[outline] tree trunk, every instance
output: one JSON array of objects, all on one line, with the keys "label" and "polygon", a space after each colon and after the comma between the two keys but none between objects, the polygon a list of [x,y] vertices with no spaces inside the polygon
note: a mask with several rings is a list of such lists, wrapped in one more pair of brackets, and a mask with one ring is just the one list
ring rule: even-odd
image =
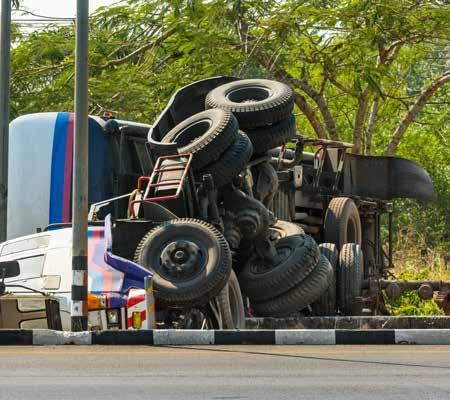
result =
[{"label": "tree trunk", "polygon": [[305,92],[308,96],[312,98],[317,105],[323,117],[324,122],[327,129],[332,140],[340,140],[337,131],[334,119],[331,114],[324,98],[322,94],[317,91],[304,79],[300,80],[298,79],[292,78],[292,83],[299,88]]},{"label": "tree trunk", "polygon": [[368,125],[366,134],[365,149],[365,154],[367,155],[371,155],[372,147],[372,139],[376,123],[378,111],[380,97],[381,96],[377,93],[372,104],[370,112],[368,121]]},{"label": "tree trunk", "polygon": [[305,115],[313,128],[318,138],[326,139],[326,134],[323,126],[316,116],[314,111],[311,106],[307,103],[305,98],[301,95],[299,93],[295,92],[294,100],[296,104],[299,108]]},{"label": "tree trunk", "polygon": [[448,71],[431,83],[427,88],[419,97],[414,105],[410,109],[406,116],[404,118],[398,125],[390,142],[386,148],[385,155],[390,156],[394,154],[405,132],[410,125],[426,104],[431,96],[442,86],[446,83],[450,81],[450,71]]},{"label": "tree trunk", "polygon": [[368,94],[369,92],[367,88],[361,93],[358,99],[358,108],[357,113],[355,118],[355,122],[353,134],[353,143],[354,145],[352,149],[352,153],[358,154],[361,152],[362,136],[364,125],[365,120],[367,112],[368,100]]},{"label": "tree trunk", "polygon": [[[320,138],[327,138],[326,132],[324,127],[317,116],[313,108],[309,104],[306,100],[304,96],[295,91],[295,95],[294,100],[299,109],[304,113],[310,123],[316,134]],[[286,71],[280,67],[276,67],[270,66],[266,59],[265,55],[257,50],[254,52],[254,56],[258,63],[263,67],[273,76],[280,81],[290,86],[298,87],[297,80],[293,77]]]}]

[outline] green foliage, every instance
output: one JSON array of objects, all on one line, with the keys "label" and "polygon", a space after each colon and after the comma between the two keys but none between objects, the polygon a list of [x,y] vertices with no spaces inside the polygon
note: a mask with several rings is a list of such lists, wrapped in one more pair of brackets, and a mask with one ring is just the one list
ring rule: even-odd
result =
[{"label": "green foliage", "polygon": [[398,299],[393,302],[387,302],[387,308],[390,314],[398,316],[400,315],[407,316],[422,316],[443,315],[443,310],[438,307],[436,303],[432,300],[421,300],[417,292],[413,291],[409,291],[402,294],[402,296]]},{"label": "green foliage", "polygon": [[[361,151],[376,155],[383,154],[397,127],[424,90],[448,69],[450,8],[435,0],[304,0],[207,0],[128,0],[100,9],[91,17],[90,54],[90,112],[97,115],[110,110],[119,118],[152,123],[175,90],[196,80],[218,75],[231,75],[241,77],[269,77],[286,80],[304,98],[310,113],[298,103],[296,109],[298,132],[310,136],[318,135],[317,127],[311,122],[314,118],[326,136],[361,143]],[[403,259],[413,245],[439,256],[449,253],[450,209],[450,146],[449,84],[435,90],[431,98],[410,124],[397,149],[397,154],[421,164],[430,174],[438,192],[438,204],[425,206],[408,200],[396,202],[396,261],[399,266],[406,265]],[[74,26],[49,25],[46,29],[32,32],[13,30],[14,46],[12,53],[11,118],[28,113],[73,109],[74,65]],[[376,99],[380,103],[371,129],[369,116]]]},{"label": "green foliage", "polygon": [[[443,311],[437,305],[433,300],[422,300],[416,291],[407,291],[402,294],[400,298],[394,301],[390,301],[386,296],[385,298],[388,311],[393,315],[410,315],[415,316],[438,315],[443,315]],[[405,266],[398,278],[405,280],[425,280],[438,279],[442,278],[443,270],[443,263],[441,263],[440,267],[432,271],[428,268],[422,268],[418,270],[410,264]]]}]

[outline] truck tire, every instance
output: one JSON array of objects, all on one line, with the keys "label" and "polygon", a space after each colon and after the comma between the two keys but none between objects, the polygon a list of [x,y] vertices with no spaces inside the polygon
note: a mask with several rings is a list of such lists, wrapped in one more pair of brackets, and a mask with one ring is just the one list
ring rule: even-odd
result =
[{"label": "truck tire", "polygon": [[177,125],[162,138],[161,143],[177,143],[178,154],[193,154],[192,165],[195,170],[203,167],[209,163],[217,160],[223,152],[233,143],[237,136],[238,132],[238,124],[236,118],[229,111],[218,109],[211,109],[196,114],[188,118]]},{"label": "truck tire", "polygon": [[326,291],[320,296],[317,302],[312,305],[313,315],[322,316],[334,316],[336,313],[336,274],[337,266],[339,255],[336,245],[333,243],[323,243],[319,245],[320,253],[326,257],[330,263],[333,270],[333,275],[332,275],[330,284]]},{"label": "truck tire", "polygon": [[321,255],[318,263],[308,277],[287,292],[275,298],[262,302],[252,303],[252,307],[259,316],[276,317],[282,317],[301,310],[318,299],[330,284],[332,273],[332,268],[325,256]]},{"label": "truck tire", "polygon": [[337,273],[337,281],[338,307],[343,315],[355,315],[355,303],[356,297],[360,296],[361,290],[363,271],[363,256],[360,245],[353,243],[348,243],[343,245],[339,255],[339,263]]},{"label": "truck tire", "polygon": [[290,200],[290,196],[289,192],[280,188],[275,194],[273,198],[271,206],[268,208],[274,213],[275,217],[285,221],[292,221],[291,215],[291,211],[292,203]]},{"label": "truck tire", "polygon": [[134,261],[152,271],[156,298],[160,304],[179,307],[193,307],[205,304],[218,295],[228,280],[231,270],[231,253],[228,245],[222,234],[211,225],[203,221],[194,219],[177,219],[160,224],[148,232],[140,242],[135,253]]},{"label": "truck tire", "polygon": [[353,200],[347,197],[337,197],[332,199],[326,212],[323,229],[324,231],[324,242],[335,243],[339,251],[345,243],[354,243],[361,244],[361,240],[362,236],[361,231],[361,224],[359,212]]},{"label": "truck tire", "polygon": [[292,110],[294,105],[294,93],[292,89],[285,84],[280,82],[262,79],[249,79],[235,81],[218,87],[209,92],[206,98],[206,108],[220,108],[232,112],[236,117],[241,128],[254,128],[272,124],[282,120],[288,117]]},{"label": "truck tire", "polygon": [[223,329],[245,329],[245,312],[243,300],[238,280],[234,271],[231,271],[230,277],[228,282],[217,297],[222,316]]},{"label": "truck tire", "polygon": [[200,169],[196,175],[200,177],[206,174],[211,174],[216,187],[220,187],[232,182],[235,177],[244,169],[251,157],[253,152],[253,147],[248,137],[244,133],[240,132],[235,140],[224,152],[217,161],[213,162]]},{"label": "truck tire", "polygon": [[261,154],[266,152],[271,149],[275,148],[284,144],[295,137],[296,133],[296,129],[295,116],[291,114],[286,118],[274,124],[254,129],[248,129],[245,131],[253,145],[255,154]]},{"label": "truck tire", "polygon": [[277,222],[269,228],[270,234],[270,238],[276,240],[289,236],[300,235],[304,235],[305,233],[303,229],[299,225],[295,223],[281,220],[277,220]]},{"label": "truck tire", "polygon": [[241,285],[244,293],[251,299],[258,301],[266,300],[277,296],[287,291],[306,278],[316,265],[319,259],[319,251],[316,242],[308,235],[285,236],[274,244],[278,254],[277,259],[269,261],[254,257],[249,259],[239,276]]}]

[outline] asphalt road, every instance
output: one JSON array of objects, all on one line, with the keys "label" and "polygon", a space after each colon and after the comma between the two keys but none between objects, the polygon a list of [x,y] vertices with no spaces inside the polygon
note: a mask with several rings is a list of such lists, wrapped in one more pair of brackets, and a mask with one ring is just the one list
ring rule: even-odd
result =
[{"label": "asphalt road", "polygon": [[88,347],[61,346],[57,347],[0,347],[0,399],[30,399],[34,400],[69,399],[208,399],[222,400],[255,399],[343,399],[347,400],[396,399],[450,399],[450,346],[257,346],[121,347],[92,346]]}]

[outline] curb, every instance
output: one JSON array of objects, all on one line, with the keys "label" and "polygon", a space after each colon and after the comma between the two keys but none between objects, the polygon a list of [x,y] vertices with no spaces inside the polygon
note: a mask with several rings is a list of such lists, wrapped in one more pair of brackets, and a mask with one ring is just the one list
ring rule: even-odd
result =
[{"label": "curb", "polygon": [[255,318],[257,317],[246,318],[246,329],[273,329],[277,330],[286,329],[336,329],[340,330],[344,329],[359,330],[386,329],[392,330],[405,329],[450,329],[450,316],[428,316],[424,317],[418,316],[335,316],[319,317],[291,317],[281,318],[267,317]]},{"label": "curb", "polygon": [[0,345],[161,345],[355,345],[359,344],[366,345],[412,344],[423,345],[450,345],[450,329],[410,329],[346,330],[333,329],[317,330],[312,329],[260,330],[138,330],[78,332],[65,332],[42,329],[34,330],[0,330]]}]

